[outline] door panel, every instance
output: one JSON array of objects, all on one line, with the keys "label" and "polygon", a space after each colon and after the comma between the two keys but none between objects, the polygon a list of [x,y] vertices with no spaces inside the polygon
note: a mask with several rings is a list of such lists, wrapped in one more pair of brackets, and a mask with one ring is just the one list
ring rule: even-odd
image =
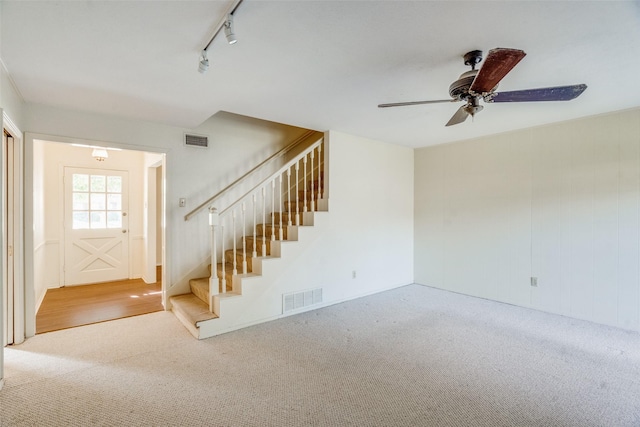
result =
[{"label": "door panel", "polygon": [[66,168],[64,172],[65,202],[64,217],[65,241],[64,268],[64,285],[84,284],[125,279],[129,278],[128,191],[128,172],[103,169]]}]

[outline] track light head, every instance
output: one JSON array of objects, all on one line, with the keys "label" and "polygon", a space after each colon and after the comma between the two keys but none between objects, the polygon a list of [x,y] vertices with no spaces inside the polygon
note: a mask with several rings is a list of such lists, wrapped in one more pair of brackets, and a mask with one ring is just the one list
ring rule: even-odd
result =
[{"label": "track light head", "polygon": [[227,40],[229,44],[235,44],[237,41],[233,29],[233,15],[229,14],[228,16],[227,14],[227,19],[224,24],[224,30]]},{"label": "track light head", "polygon": [[202,74],[204,74],[209,68],[209,61],[207,57],[207,53],[206,50],[203,50],[201,55],[201,59],[199,63],[199,66],[198,71]]}]

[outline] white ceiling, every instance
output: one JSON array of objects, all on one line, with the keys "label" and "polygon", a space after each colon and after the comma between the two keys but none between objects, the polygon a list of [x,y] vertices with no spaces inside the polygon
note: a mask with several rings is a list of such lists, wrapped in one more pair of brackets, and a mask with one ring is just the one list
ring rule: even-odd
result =
[{"label": "white ceiling", "polygon": [[[25,101],[77,110],[86,110],[190,128],[194,128],[220,110],[317,130],[334,130],[408,146],[419,147],[640,106],[640,1],[279,1],[245,0],[235,13],[235,32],[239,42],[231,47],[220,33],[209,50],[210,70],[204,75],[197,73],[199,54],[233,1],[32,1],[2,0],[1,58]],[[528,54],[500,84],[502,91],[582,83],[589,85],[583,96],[569,102],[486,105],[474,120],[452,127],[443,126],[460,104],[441,104],[379,109],[378,103],[448,98],[448,87],[466,68],[461,55],[477,48],[485,52],[494,47],[520,48]]]}]

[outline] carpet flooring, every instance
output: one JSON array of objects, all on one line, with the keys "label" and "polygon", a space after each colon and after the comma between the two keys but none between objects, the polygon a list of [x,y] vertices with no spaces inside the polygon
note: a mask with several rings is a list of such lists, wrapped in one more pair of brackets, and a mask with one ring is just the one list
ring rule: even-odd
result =
[{"label": "carpet flooring", "polygon": [[0,392],[0,426],[352,426],[640,426],[640,334],[415,285],[408,286],[199,341],[194,339],[170,312],[161,312],[38,335],[23,344],[5,349],[5,386]]}]

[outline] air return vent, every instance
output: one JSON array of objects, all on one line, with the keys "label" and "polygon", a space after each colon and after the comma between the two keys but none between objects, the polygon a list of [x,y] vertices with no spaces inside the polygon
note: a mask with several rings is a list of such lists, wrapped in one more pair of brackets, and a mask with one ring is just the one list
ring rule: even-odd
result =
[{"label": "air return vent", "polygon": [[206,148],[208,147],[208,137],[203,135],[187,134],[185,134],[185,145],[189,146],[193,146],[197,147]]},{"label": "air return vent", "polygon": [[283,294],[283,313],[296,310],[313,305],[318,304],[322,302],[322,288],[318,288],[310,290],[292,293]]}]

